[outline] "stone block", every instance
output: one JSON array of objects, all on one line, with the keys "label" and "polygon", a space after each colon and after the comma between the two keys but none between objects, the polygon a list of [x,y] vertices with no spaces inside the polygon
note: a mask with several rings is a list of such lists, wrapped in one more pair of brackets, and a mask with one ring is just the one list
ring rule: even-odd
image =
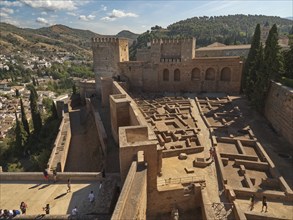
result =
[{"label": "stone block", "polygon": [[181,160],[184,160],[188,158],[186,157],[188,157],[186,153],[180,153],[178,158]]}]

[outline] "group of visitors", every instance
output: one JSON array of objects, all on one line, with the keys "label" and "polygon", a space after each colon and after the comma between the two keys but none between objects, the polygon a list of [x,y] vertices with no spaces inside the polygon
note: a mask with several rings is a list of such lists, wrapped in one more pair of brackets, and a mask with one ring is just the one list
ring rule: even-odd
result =
[{"label": "group of visitors", "polygon": [[[261,212],[262,212],[264,211],[264,207],[265,208],[265,212],[267,212],[267,208],[268,208],[267,204],[267,200],[266,196],[263,196],[262,201],[262,208]],[[251,195],[250,200],[250,210],[251,212],[254,208],[255,200],[255,196],[253,195]]]},{"label": "group of visitors", "polygon": [[[91,191],[88,196],[88,198],[91,204],[93,204],[95,200],[95,196],[93,191]],[[79,212],[77,206],[75,206],[72,210],[71,212],[71,216],[76,217],[78,216]]]},{"label": "group of visitors", "polygon": [[[48,183],[49,181],[49,175],[47,170],[46,168],[43,172],[44,178]],[[57,181],[57,172],[55,168],[53,171],[53,180],[55,184]]]},{"label": "group of visitors", "polygon": [[26,212],[27,206],[25,202],[21,202],[20,207],[21,212],[18,210],[16,210],[0,209],[0,219],[10,219],[16,216],[22,214],[20,213],[25,214],[26,214]]},{"label": "group of visitors", "polygon": [[21,214],[19,210],[11,210],[3,209],[5,210],[0,209],[0,219],[11,219],[16,216],[20,214]]},{"label": "group of visitors", "polygon": [[[18,210],[10,210],[4,209],[6,210],[0,209],[0,219],[11,219],[17,215],[24,214],[26,214],[26,211],[28,207],[26,203],[25,202],[21,202],[20,207],[21,212]],[[91,191],[88,196],[89,201],[92,205],[93,204],[95,200],[95,196],[93,191]],[[77,206],[76,206],[72,209],[71,214],[71,216],[78,216],[79,211],[78,210]],[[45,213],[46,214],[50,214],[50,204],[46,204],[46,206],[42,208]],[[46,182],[49,182],[49,175],[47,170],[45,169],[43,172],[44,178]],[[70,178],[68,178],[67,183],[67,193],[71,192],[71,182]],[[53,178],[55,184],[57,181],[57,171],[55,170],[53,170]],[[105,172],[103,168],[102,175],[105,179]]]}]

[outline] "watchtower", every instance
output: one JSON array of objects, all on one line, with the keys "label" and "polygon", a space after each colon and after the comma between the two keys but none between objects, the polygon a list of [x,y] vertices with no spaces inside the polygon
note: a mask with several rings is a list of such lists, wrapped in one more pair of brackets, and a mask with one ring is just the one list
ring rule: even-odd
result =
[{"label": "watchtower", "polygon": [[96,76],[96,89],[99,97],[101,93],[101,77],[110,77],[114,76],[118,74],[118,63],[120,62],[129,61],[128,39],[119,38],[102,37],[100,38],[92,38],[93,61],[94,72]]}]

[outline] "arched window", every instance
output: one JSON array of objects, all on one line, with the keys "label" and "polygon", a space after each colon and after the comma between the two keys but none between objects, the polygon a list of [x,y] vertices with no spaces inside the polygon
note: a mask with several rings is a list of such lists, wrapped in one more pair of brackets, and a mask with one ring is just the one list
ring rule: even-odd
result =
[{"label": "arched window", "polygon": [[180,70],[179,69],[175,69],[174,72],[174,81],[180,81]]},{"label": "arched window", "polygon": [[206,80],[215,80],[215,70],[213,68],[209,68],[206,70],[205,79]]},{"label": "arched window", "polygon": [[164,69],[163,72],[163,81],[169,81],[169,70],[168,69]]},{"label": "arched window", "polygon": [[231,69],[227,67],[224,67],[221,71],[221,75],[220,80],[223,81],[231,81]]},{"label": "arched window", "polygon": [[201,76],[200,78],[200,70],[198,68],[194,68],[192,71],[191,76],[191,80],[200,80]]}]

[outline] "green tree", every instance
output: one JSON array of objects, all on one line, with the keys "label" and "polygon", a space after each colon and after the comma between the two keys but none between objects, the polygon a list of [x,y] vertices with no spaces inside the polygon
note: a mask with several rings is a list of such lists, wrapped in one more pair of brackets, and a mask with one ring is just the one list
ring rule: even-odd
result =
[{"label": "green tree", "polygon": [[26,132],[23,127],[22,123],[18,120],[17,113],[15,112],[16,121],[15,134],[15,142],[16,152],[19,154],[24,152],[25,151],[24,147],[27,140],[27,136]]},{"label": "green tree", "polygon": [[293,44],[290,45],[290,50],[284,52],[284,76],[288,78],[293,79]]},{"label": "green tree", "polygon": [[52,99],[51,112],[51,117],[54,119],[58,119],[58,115],[56,106],[53,100]]},{"label": "green tree", "polygon": [[72,85],[72,91],[74,95],[77,94],[77,91],[75,83]]},{"label": "green tree", "polygon": [[17,90],[16,88],[15,93],[16,97],[18,98],[20,95],[18,88]]},{"label": "green tree", "polygon": [[259,55],[256,59],[255,64],[256,62],[255,69],[255,79],[254,86],[252,89],[251,101],[254,107],[260,112],[262,112],[264,108],[265,104],[265,100],[267,93],[269,84],[267,83],[268,81],[268,77],[265,71],[265,65],[263,49],[262,44],[260,47]]},{"label": "green tree", "polygon": [[37,97],[37,93],[33,86],[30,89],[30,102],[31,114],[33,123],[34,131],[35,133],[39,133],[42,127],[42,121],[38,106],[37,102],[38,98]]},{"label": "green tree", "polygon": [[22,99],[20,99],[21,111],[21,117],[22,121],[21,119],[24,128],[28,136],[30,135],[29,123],[28,122],[24,108]]},{"label": "green tree", "polygon": [[260,24],[257,24],[256,28],[255,29],[254,35],[252,39],[251,47],[248,54],[245,64],[243,72],[243,76],[242,85],[243,90],[249,99],[251,99],[251,97],[256,77],[256,58],[260,56],[261,47],[260,40],[261,31],[260,30]]},{"label": "green tree", "polygon": [[265,71],[268,77],[268,80],[272,79],[273,80],[280,80],[281,76],[283,73],[283,63],[282,56],[280,51],[280,47],[278,43],[278,33],[276,24],[274,24],[270,30],[269,33],[266,43],[264,51],[265,69]]},{"label": "green tree", "polygon": [[37,86],[36,81],[34,77],[32,78],[33,86],[36,86],[36,84]]}]

